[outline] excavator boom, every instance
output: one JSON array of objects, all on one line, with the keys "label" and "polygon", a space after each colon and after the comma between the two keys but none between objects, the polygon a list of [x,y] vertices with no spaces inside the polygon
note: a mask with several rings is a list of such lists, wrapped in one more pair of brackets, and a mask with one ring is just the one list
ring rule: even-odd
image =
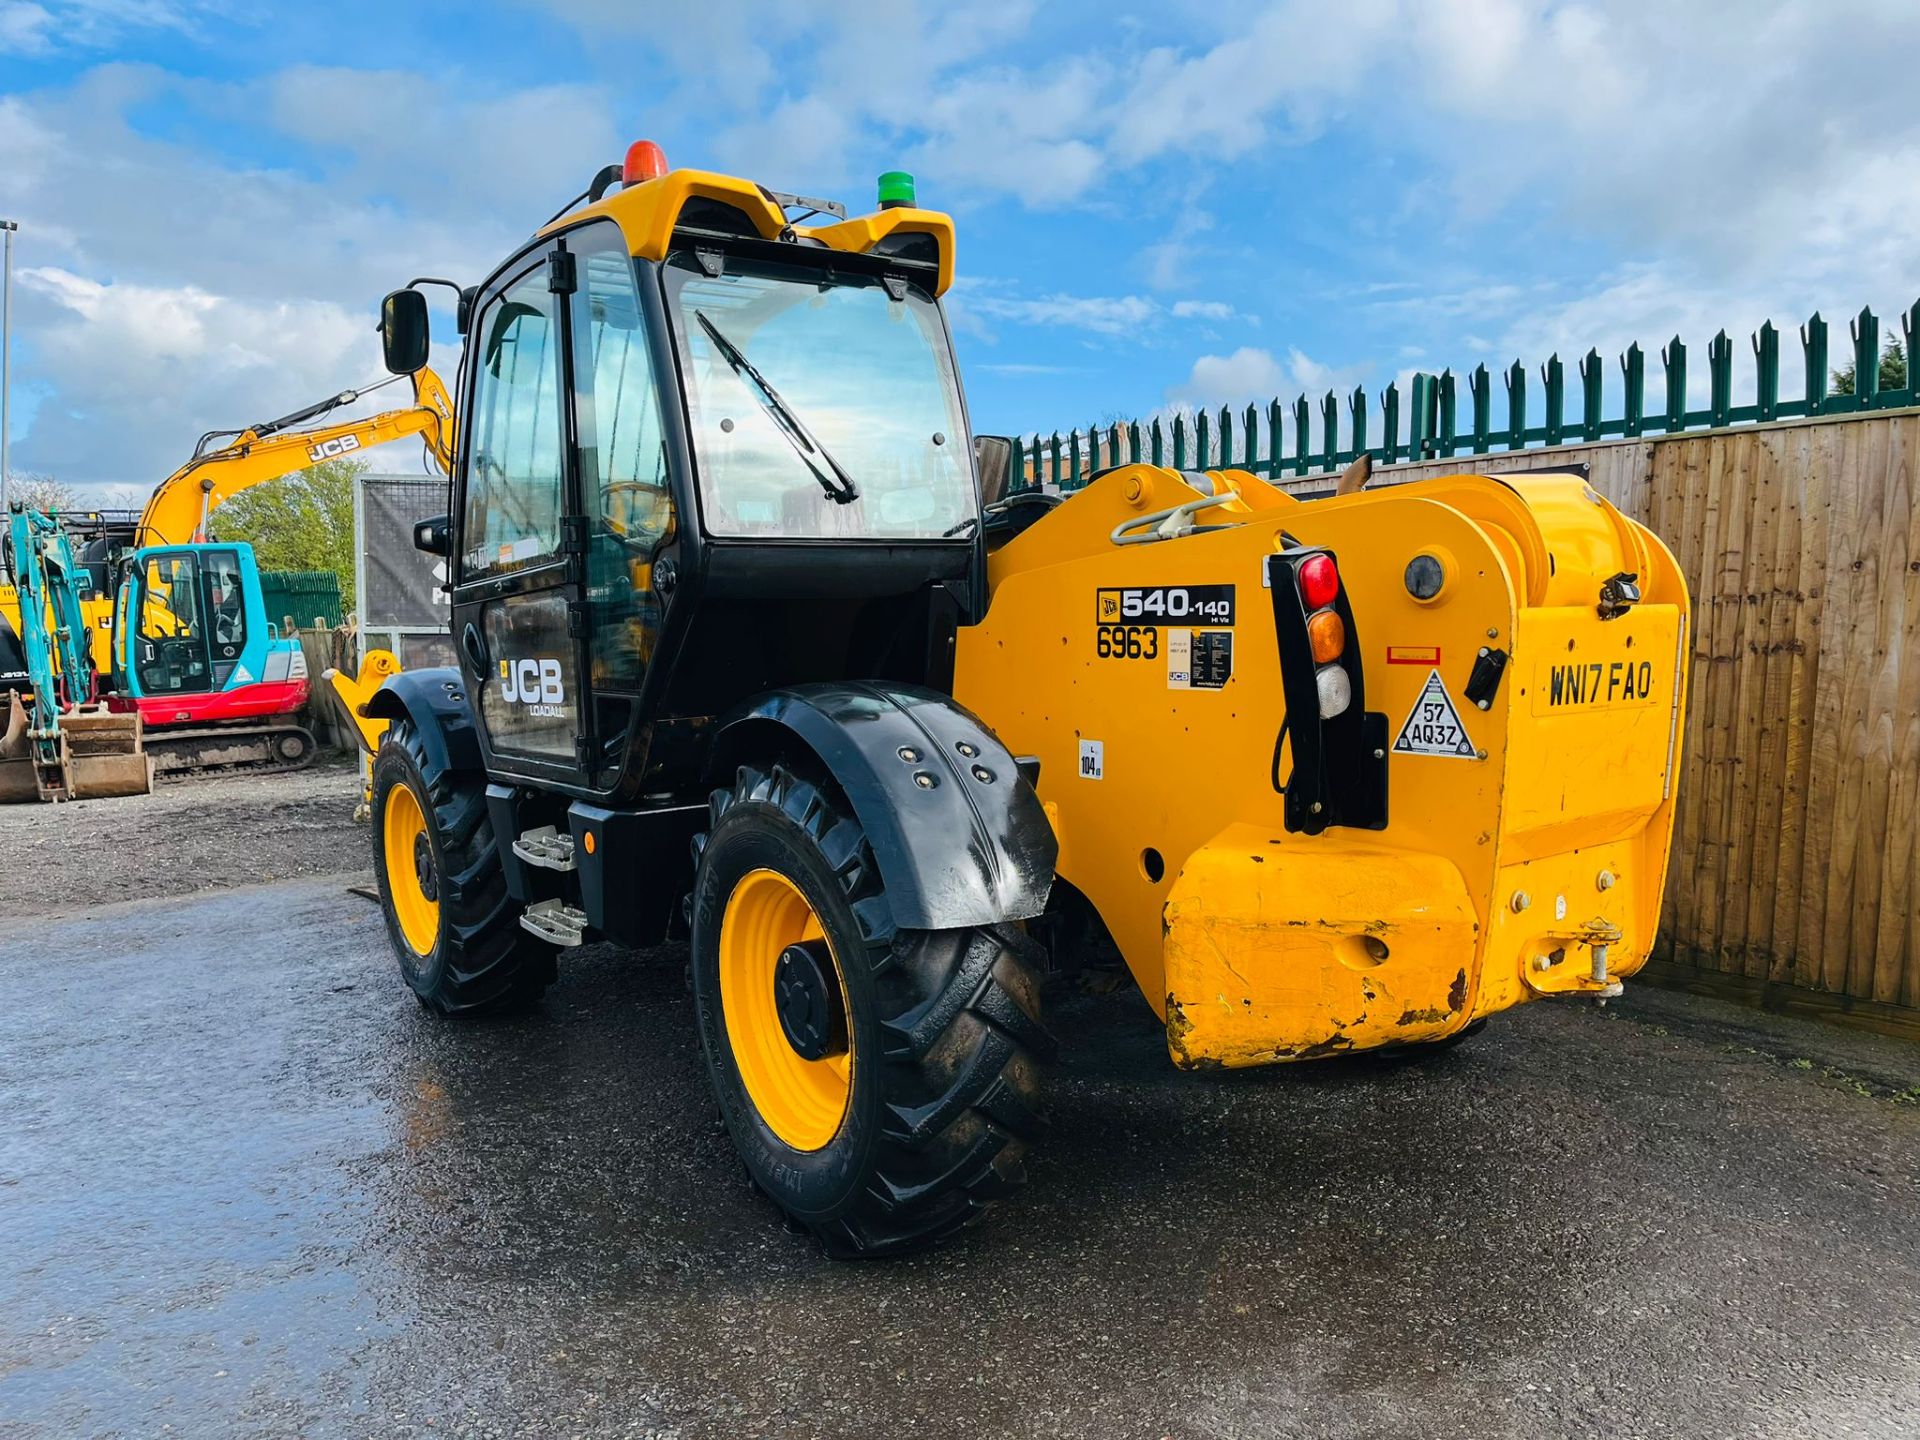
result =
[{"label": "excavator boom", "polygon": [[412,435],[421,437],[429,458],[444,474],[450,470],[453,423],[453,405],[442,380],[429,368],[412,377],[416,402],[411,407],[313,429],[288,428],[360,399],[361,391],[348,391],[279,419],[249,428],[214,450],[202,450],[156,487],[143,512],[134,543],[141,548],[205,541],[209,515],[220,505],[249,488],[317,464]]}]

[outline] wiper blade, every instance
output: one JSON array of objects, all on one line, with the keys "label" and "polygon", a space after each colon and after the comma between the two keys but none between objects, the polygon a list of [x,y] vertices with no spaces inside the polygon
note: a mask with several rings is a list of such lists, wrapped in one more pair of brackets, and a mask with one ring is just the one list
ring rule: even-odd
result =
[{"label": "wiper blade", "polygon": [[847,504],[860,499],[860,492],[851,475],[835,460],[737,346],[725,336],[704,312],[696,309],[696,318],[733,370],[751,384],[763,406],[829,497],[839,504]]}]

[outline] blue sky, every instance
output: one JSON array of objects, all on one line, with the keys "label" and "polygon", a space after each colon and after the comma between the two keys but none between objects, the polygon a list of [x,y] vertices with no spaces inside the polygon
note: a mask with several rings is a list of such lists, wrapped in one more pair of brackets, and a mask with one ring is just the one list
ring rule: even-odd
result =
[{"label": "blue sky", "polygon": [[141,0],[0,0],[0,214],[22,223],[16,256],[14,466],[93,487],[147,488],[186,456],[199,433],[272,416],[380,374],[372,321],[380,293],[420,272],[475,279],[636,136],[659,139],[674,163],[732,170],[776,187],[869,205],[878,171],[914,170],[923,201],[957,216],[960,279],[949,301],[978,430],[1050,429],[1180,406],[1382,385],[1415,369],[1529,362],[1683,334],[1698,352],[1723,324],[1738,339],[1769,315],[1787,326],[1818,306],[1836,322],[1868,302],[1889,319],[1920,294],[1920,118],[1893,62],[1920,51],[1920,5],[1856,3],[1845,26],[1803,0],[1583,5],[1521,0],[1357,0],[1341,7],[1234,0],[1149,7],[991,0],[818,6],[717,0],[676,8],[616,0],[298,5]]}]

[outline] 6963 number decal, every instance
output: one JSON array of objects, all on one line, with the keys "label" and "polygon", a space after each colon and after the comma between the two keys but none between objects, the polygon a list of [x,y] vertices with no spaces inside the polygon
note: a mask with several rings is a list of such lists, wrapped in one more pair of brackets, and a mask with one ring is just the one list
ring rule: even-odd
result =
[{"label": "6963 number decal", "polygon": [[1100,658],[1156,660],[1160,656],[1159,633],[1156,627],[1145,625],[1100,624],[1096,630],[1096,653]]}]

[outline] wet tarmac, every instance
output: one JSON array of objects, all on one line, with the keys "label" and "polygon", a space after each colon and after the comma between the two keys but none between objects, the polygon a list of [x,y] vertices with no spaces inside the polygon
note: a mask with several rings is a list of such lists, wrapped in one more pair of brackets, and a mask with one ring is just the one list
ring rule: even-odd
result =
[{"label": "wet tarmac", "polygon": [[1920,1052],[1896,1043],[1639,989],[1610,1011],[1530,1006],[1450,1054],[1217,1076],[1178,1076],[1137,999],[1074,997],[1053,1010],[1066,1050],[1052,1092],[1056,1124],[1023,1197],[944,1250],[898,1263],[834,1265],[747,1190],[706,1098],[678,952],[584,952],[534,1016],[460,1026],[419,1011],[393,972],[376,911],[339,877],[113,907],[37,925],[0,920],[0,1434],[269,1434],[1127,1436],[1915,1435],[1920,1421]]}]

